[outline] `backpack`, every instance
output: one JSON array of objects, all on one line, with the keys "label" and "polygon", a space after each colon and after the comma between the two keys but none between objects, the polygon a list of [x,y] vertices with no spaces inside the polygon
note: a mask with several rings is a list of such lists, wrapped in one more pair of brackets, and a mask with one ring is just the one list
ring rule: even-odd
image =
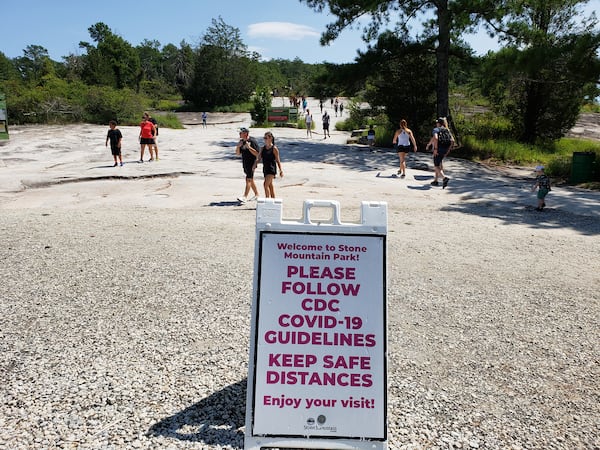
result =
[{"label": "backpack", "polygon": [[445,127],[440,127],[438,131],[438,145],[445,147],[449,147],[451,145],[452,141],[452,137],[450,131]]}]

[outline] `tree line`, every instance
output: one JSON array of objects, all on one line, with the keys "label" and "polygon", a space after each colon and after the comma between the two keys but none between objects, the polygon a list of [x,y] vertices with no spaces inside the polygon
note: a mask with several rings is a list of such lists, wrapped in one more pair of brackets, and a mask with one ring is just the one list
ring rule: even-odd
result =
[{"label": "tree line", "polygon": [[[318,11],[329,10],[336,20],[324,30],[321,41],[323,45],[335,39],[343,29],[367,14],[373,21],[364,28],[364,38],[373,43],[349,64],[307,64],[298,59],[262,61],[259,54],[248,50],[238,29],[225,23],[221,17],[213,20],[196,46],[183,41],[178,46],[147,39],[134,47],[102,22],[89,26],[90,42],[79,42],[82,54],[64,56],[62,63],[51,60],[46,49],[39,45],[29,45],[20,57],[10,59],[0,52],[0,88],[7,96],[10,121],[18,123],[84,121],[104,123],[111,119],[124,121],[137,119],[140,111],[149,107],[158,108],[166,100],[180,103],[181,109],[210,110],[217,106],[248,102],[254,97],[256,105],[265,105],[265,97],[272,93],[284,96],[295,94],[324,98],[343,95],[359,98],[371,106],[370,115],[384,115],[390,124],[396,124],[400,117],[425,130],[435,115],[452,116],[453,107],[450,92],[479,96],[486,99],[494,113],[508,121],[507,133],[524,143],[559,138],[574,125],[582,105],[597,99],[600,74],[598,21],[594,15],[583,17],[580,10],[585,0],[537,0],[525,2],[518,0],[387,0],[347,2],[343,0],[299,0]],[[483,26],[501,39],[504,47],[479,58],[461,38],[461,33]],[[411,36],[409,25],[418,12],[426,13],[421,35]]]}]

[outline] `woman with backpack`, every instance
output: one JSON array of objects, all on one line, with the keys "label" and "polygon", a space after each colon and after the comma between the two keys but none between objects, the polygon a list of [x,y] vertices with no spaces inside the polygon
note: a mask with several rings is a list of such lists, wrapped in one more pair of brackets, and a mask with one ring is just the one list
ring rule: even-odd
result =
[{"label": "woman with backpack", "polygon": [[436,120],[436,127],[433,131],[433,135],[427,147],[432,147],[433,151],[434,168],[435,172],[434,179],[430,184],[434,186],[439,186],[438,178],[442,178],[442,187],[445,189],[450,179],[444,174],[443,167],[443,160],[445,156],[447,156],[454,143],[454,138],[449,130],[446,118],[441,117]]}]

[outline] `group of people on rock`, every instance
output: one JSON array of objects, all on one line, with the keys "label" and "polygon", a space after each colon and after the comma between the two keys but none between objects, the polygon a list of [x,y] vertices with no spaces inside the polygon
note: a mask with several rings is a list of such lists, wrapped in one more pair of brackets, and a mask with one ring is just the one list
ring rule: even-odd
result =
[{"label": "group of people on rock", "polygon": [[[248,128],[242,127],[239,131],[239,140],[236,146],[236,154],[241,156],[245,175],[245,187],[243,196],[237,198],[240,204],[256,199],[259,194],[254,179],[254,172],[261,161],[263,166],[265,198],[275,198],[274,181],[277,175],[283,177],[279,148],[275,144],[274,135],[268,130],[264,135],[264,144],[260,147],[255,137],[250,137]],[[446,188],[450,180],[444,172],[443,161],[456,144],[445,117],[440,117],[436,121],[426,148],[433,152],[434,178],[430,185],[439,186],[441,181],[442,189]],[[406,162],[409,152],[417,152],[417,145],[413,131],[409,128],[406,119],[401,119],[392,139],[392,143],[397,152],[399,160],[399,168],[397,174],[403,179],[406,175]],[[159,160],[158,145],[158,123],[148,112],[144,112],[139,132],[140,154],[139,163],[143,163],[146,147],[150,155],[148,162]],[[111,153],[114,160],[114,167],[123,165],[121,149],[122,133],[117,127],[117,122],[111,119],[105,143],[107,147],[110,141]],[[536,210],[541,211],[545,206],[545,197],[551,189],[549,178],[545,175],[543,166],[537,166],[536,171],[536,182],[532,189],[538,191],[538,204]],[[329,132],[330,118],[326,110],[322,117],[324,138],[330,137]],[[307,128],[307,137],[312,137],[312,117],[310,110],[306,107],[305,116]],[[369,146],[373,147],[375,143],[375,130],[371,124],[367,135]],[[207,120],[203,112],[203,123]],[[249,197],[252,191],[253,196]]]},{"label": "group of people on rock", "polygon": [[[148,162],[159,161],[158,146],[157,142],[159,133],[158,128],[158,123],[148,112],[144,112],[142,118],[140,125],[139,139],[140,147],[140,156],[139,163],[143,163],[145,150],[147,148],[150,155]],[[122,153],[121,149],[123,137],[121,131],[117,128],[117,124],[114,119],[109,122],[109,129],[106,136],[105,147],[110,143],[111,151],[114,161],[114,168],[118,165],[123,166]]]}]

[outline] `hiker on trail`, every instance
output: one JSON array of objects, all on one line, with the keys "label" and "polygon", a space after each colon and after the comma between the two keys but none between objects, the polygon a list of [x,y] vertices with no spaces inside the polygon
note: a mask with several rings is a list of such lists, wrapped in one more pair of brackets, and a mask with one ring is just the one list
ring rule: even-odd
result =
[{"label": "hiker on trail", "polygon": [[123,166],[121,147],[122,137],[121,131],[117,128],[117,124],[115,120],[109,120],[109,128],[106,139],[105,146],[107,146],[110,141],[111,153],[113,157],[114,161],[114,167],[118,166],[117,160],[119,160],[121,166]]},{"label": "hiker on trail", "polygon": [[442,186],[444,190],[448,184],[449,179],[445,174],[443,170],[443,160],[449,153],[455,141],[448,127],[447,118],[441,117],[436,120],[436,127],[433,131],[433,135],[428,145],[433,148],[433,155],[435,175],[431,185],[435,186],[439,186],[438,178],[442,178]]},{"label": "hiker on trail", "polygon": [[371,149],[374,147],[375,143],[375,138],[376,134],[374,128],[375,127],[371,124],[367,133],[367,138],[368,144]]},{"label": "hiker on trail", "polygon": [[261,149],[255,162],[254,167],[256,168],[257,164],[262,161],[263,165],[264,184],[265,194],[265,198],[275,198],[274,181],[277,175],[277,168],[279,168],[280,177],[283,177],[283,171],[281,165],[279,150],[275,144],[275,139],[273,135],[269,130],[264,135],[264,140],[265,144]]},{"label": "hiker on trail", "polygon": [[404,178],[406,174],[406,155],[410,152],[411,148],[415,153],[417,150],[417,145],[412,131],[408,128],[406,119],[402,119],[400,122],[400,127],[396,131],[393,138],[393,145],[397,148],[397,152],[399,157],[399,166],[398,175]]},{"label": "hiker on trail", "polygon": [[[242,204],[249,200],[255,200],[258,195],[258,190],[254,181],[254,174],[256,159],[259,153],[259,145],[255,138],[249,136],[249,131],[246,127],[242,127],[239,131],[240,138],[236,147],[236,155],[241,155],[245,177],[245,188],[243,196],[236,199]],[[248,196],[251,189],[255,195],[248,200]]]},{"label": "hiker on trail", "polygon": [[149,115],[146,113],[144,113],[140,127],[139,141],[140,143],[140,156],[139,163],[143,163],[145,161],[143,160],[145,147],[147,147],[150,154],[149,162],[154,161],[153,154],[153,148],[155,144],[154,137],[156,133],[156,129],[153,123],[149,119]]},{"label": "hiker on trail", "polygon": [[330,135],[329,129],[330,121],[330,117],[327,111],[326,110],[322,117],[323,129],[324,139],[331,136]]},{"label": "hiker on trail", "polygon": [[306,109],[305,121],[307,132],[307,137],[312,137],[312,125],[313,119],[312,114],[311,114],[309,109]]}]

